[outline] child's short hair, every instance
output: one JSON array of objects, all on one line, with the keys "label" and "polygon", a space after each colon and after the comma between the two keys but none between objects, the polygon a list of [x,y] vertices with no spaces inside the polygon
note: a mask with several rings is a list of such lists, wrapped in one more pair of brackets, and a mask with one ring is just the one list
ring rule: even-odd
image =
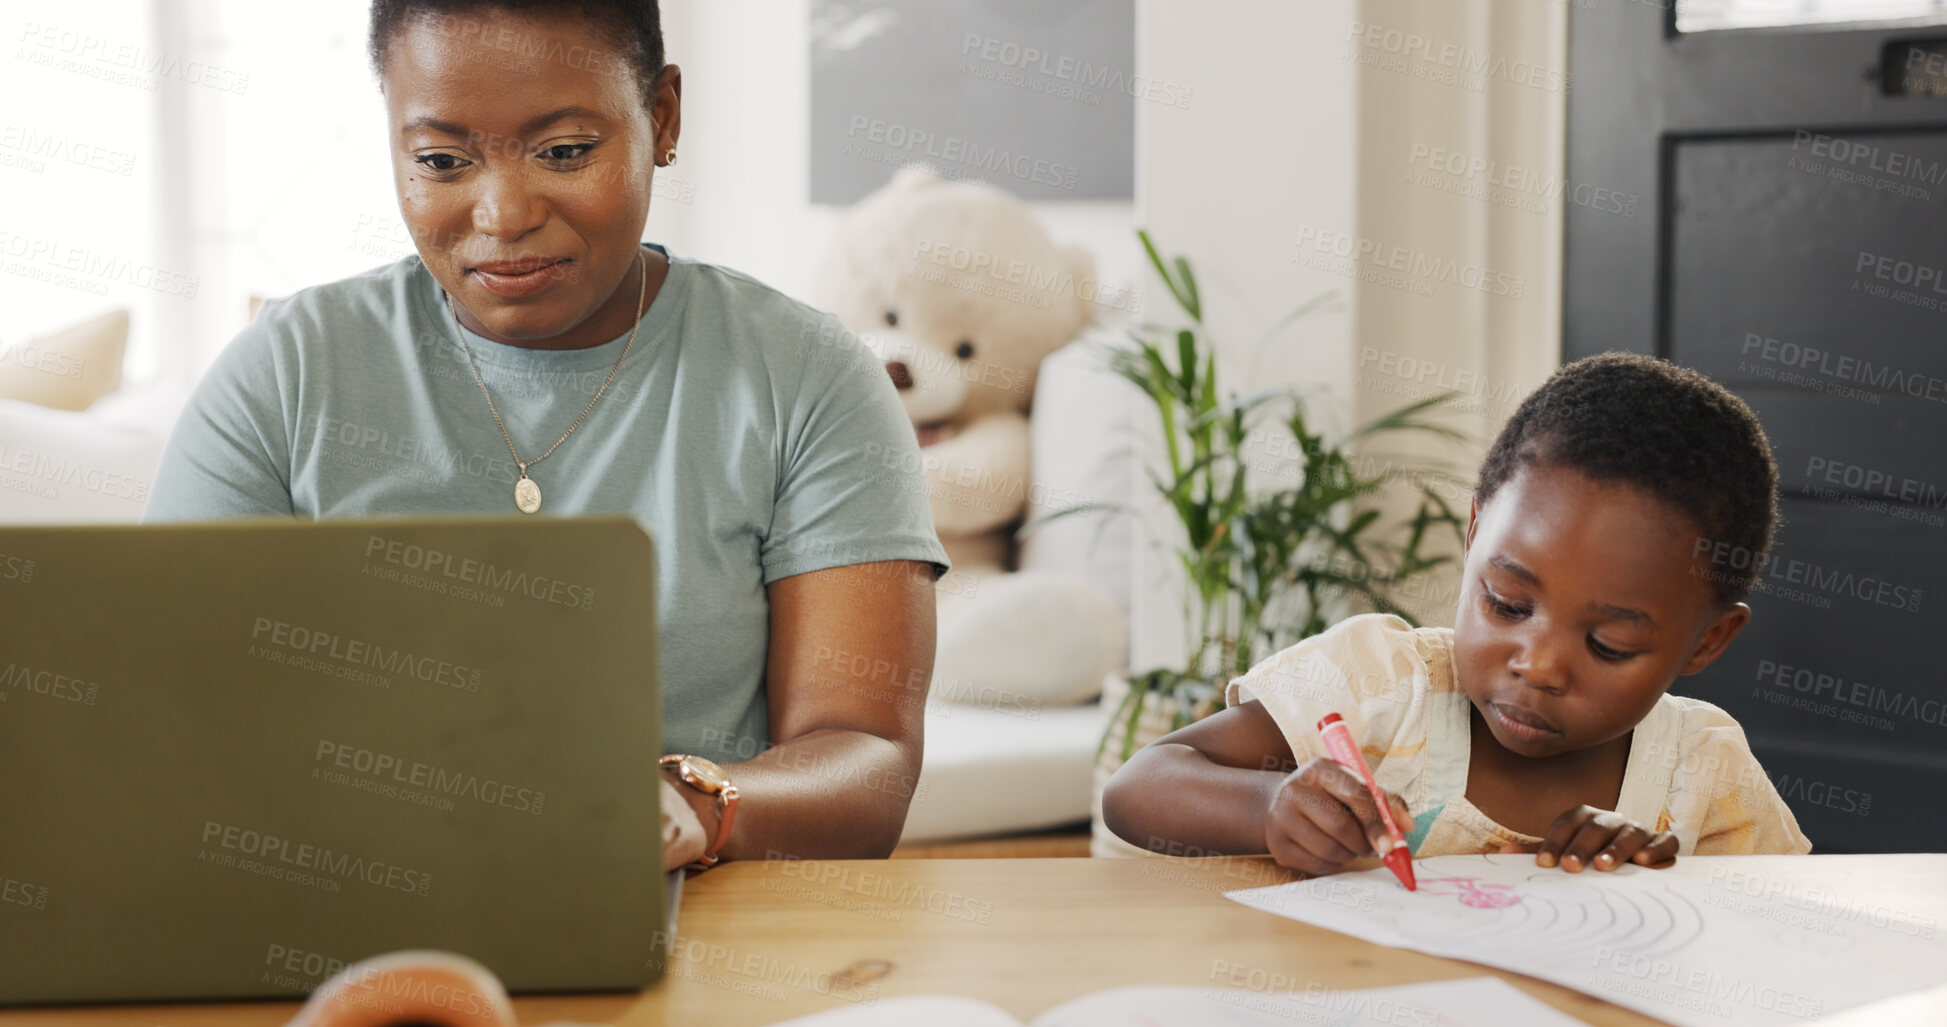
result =
[{"label": "child's short hair", "polygon": [[1746,598],[1763,566],[1778,517],[1777,471],[1766,436],[1755,415],[1741,399],[1705,376],[1654,357],[1611,352],[1566,364],[1520,404],[1485,456],[1474,498],[1482,505],[1525,464],[1571,468],[1595,480],[1630,484],[1658,498],[1689,519],[1715,554],[1732,553],[1733,558],[1714,559],[1710,577],[1718,601],[1726,606]]}]

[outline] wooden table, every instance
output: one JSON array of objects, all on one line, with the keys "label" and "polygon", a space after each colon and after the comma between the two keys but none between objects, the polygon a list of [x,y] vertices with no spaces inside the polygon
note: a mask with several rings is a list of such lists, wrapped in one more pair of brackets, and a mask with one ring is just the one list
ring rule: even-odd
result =
[{"label": "wooden table", "polygon": [[[953,993],[990,1001],[1026,1021],[1051,1006],[1088,992],[1125,985],[1164,984],[1301,992],[1310,987],[1348,989],[1491,974],[1592,1025],[1652,1025],[1649,1018],[1551,984],[1489,968],[1376,945],[1243,907],[1222,897],[1222,891],[1278,883],[1288,877],[1265,860],[968,859],[727,864],[688,881],[668,978],[641,994],[520,999],[515,1003],[528,1026],[561,1020],[629,1025],[762,1025],[851,1003],[905,994]],[[293,1013],[294,1003],[20,1009],[0,1013],[0,1025],[79,1027],[277,1027]],[[1849,884],[1869,882],[1935,904],[1947,856],[1825,857]]]}]

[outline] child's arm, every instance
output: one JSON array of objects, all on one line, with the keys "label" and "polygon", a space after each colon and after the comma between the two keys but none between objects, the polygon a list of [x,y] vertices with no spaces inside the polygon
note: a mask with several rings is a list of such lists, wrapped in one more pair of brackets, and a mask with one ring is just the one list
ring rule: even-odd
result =
[{"label": "child's arm", "polygon": [[[1113,777],[1103,795],[1104,822],[1120,837],[1150,851],[1183,856],[1270,853],[1282,864],[1314,875],[1334,872],[1349,859],[1372,854],[1387,828],[1361,779],[1328,759],[1313,759],[1300,767],[1276,722],[1256,701],[1247,701],[1174,732],[1138,751]],[[1410,829],[1412,820],[1402,799],[1387,796],[1403,829]]]}]

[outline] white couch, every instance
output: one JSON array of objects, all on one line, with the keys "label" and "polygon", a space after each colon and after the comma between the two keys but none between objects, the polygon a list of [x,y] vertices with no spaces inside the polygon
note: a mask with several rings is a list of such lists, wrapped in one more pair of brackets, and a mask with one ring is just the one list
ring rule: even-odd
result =
[{"label": "white couch", "polygon": [[0,524],[133,522],[138,519],[168,432],[186,396],[182,390],[166,387],[122,389],[122,365],[129,326],[127,311],[113,310],[45,335],[0,349]]},{"label": "white couch", "polygon": [[[1041,829],[1085,820],[1089,814],[1093,757],[1106,714],[1095,701],[1072,707],[996,710],[935,702],[928,705],[923,769],[902,840],[911,842],[948,840]],[[164,444],[186,395],[181,389],[155,388],[116,391],[83,410],[65,410],[0,397],[0,523],[132,523],[138,520]],[[1104,368],[1101,353],[1079,343],[1051,355],[1041,369],[1032,424],[1034,517],[1075,501],[1127,503],[1138,475],[1132,453],[1138,393]],[[1127,611],[1131,593],[1131,529],[1126,519],[1085,516],[1061,521],[1032,534],[1022,546],[1022,566],[1070,572],[1088,577]]]},{"label": "white couch", "polygon": [[16,399],[0,398],[0,524],[132,523],[138,521],[168,434],[187,393],[167,386],[117,392],[84,411],[59,410]]},{"label": "white couch", "polygon": [[[1073,707],[996,710],[942,703],[928,703],[923,768],[901,841],[926,842],[1035,830],[1088,820],[1095,753],[1109,713],[1094,701]],[[1076,502],[1129,504],[1140,476],[1135,439],[1143,396],[1108,369],[1099,345],[1114,340],[1114,331],[1104,329],[1050,355],[1040,367],[1031,422],[1032,478],[1030,518]],[[1019,554],[1021,567],[1075,574],[1092,581],[1128,615],[1133,591],[1133,526],[1129,518],[1102,514],[1067,517],[1029,534]]]}]

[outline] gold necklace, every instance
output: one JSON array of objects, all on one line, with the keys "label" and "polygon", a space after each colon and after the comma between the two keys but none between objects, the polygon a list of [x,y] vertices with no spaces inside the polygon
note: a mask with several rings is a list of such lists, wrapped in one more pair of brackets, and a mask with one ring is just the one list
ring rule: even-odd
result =
[{"label": "gold necklace", "polygon": [[517,508],[525,514],[534,514],[540,509],[542,496],[538,485],[527,473],[529,467],[547,458],[577,429],[602,396],[614,378],[633,345],[646,303],[647,269],[644,262],[636,319],[623,350],[595,395],[561,437],[541,455],[529,461],[521,461],[487,387],[458,318],[450,294],[446,295],[448,313],[456,328],[456,336],[467,356],[473,373],[511,456],[519,469],[520,476],[515,484],[514,497]]}]

